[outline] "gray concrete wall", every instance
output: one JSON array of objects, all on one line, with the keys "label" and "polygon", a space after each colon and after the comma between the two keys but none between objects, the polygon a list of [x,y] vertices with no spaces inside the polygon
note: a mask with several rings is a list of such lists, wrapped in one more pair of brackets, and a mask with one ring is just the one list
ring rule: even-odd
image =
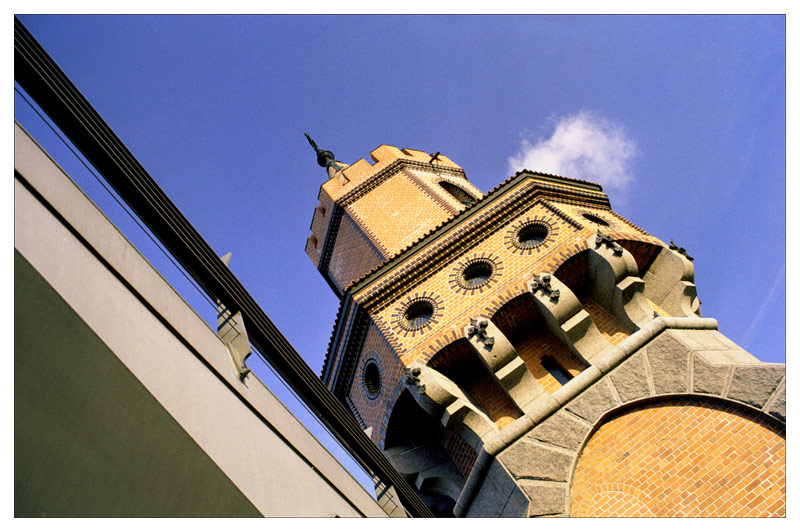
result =
[{"label": "gray concrete wall", "polygon": [[[69,179],[24,132],[15,125],[15,170],[22,178],[15,180],[15,245],[18,269],[15,273],[15,397],[15,507],[19,515],[149,515],[386,516],[377,503],[252,373],[241,382],[225,345]],[[58,402],[58,397],[72,394],[71,401]],[[31,412],[36,412],[36,424],[30,423]],[[46,306],[39,300],[49,293]],[[112,504],[112,492],[121,504]]]}]

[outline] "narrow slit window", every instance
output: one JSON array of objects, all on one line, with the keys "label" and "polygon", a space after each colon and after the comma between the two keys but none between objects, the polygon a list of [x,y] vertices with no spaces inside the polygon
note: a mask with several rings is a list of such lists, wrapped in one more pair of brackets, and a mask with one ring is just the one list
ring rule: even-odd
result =
[{"label": "narrow slit window", "polygon": [[546,355],[541,358],[541,363],[544,368],[562,385],[566,384],[572,377],[569,373],[560,366],[552,356]]}]

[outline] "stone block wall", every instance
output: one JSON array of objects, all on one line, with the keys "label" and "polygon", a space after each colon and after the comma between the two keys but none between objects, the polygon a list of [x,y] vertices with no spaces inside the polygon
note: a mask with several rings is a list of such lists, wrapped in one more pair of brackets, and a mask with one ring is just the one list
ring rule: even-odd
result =
[{"label": "stone block wall", "polygon": [[[582,391],[570,390],[572,398],[551,407],[552,412],[508,445],[501,445],[496,457],[513,481],[523,490],[531,504],[523,515],[542,516],[546,515],[611,517],[628,516],[785,516],[785,365],[761,363],[715,330],[666,329],[607,371]],[[480,488],[475,502],[482,500],[481,491],[492,488]]]}]

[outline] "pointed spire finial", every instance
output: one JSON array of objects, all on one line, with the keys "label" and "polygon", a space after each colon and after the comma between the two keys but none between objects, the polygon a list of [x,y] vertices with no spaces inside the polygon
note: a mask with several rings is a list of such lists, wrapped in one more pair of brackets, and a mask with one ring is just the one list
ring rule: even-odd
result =
[{"label": "pointed spire finial", "polygon": [[340,166],[336,164],[333,152],[326,150],[321,150],[307,132],[305,136],[317,155],[317,159],[318,165],[324,168],[333,167],[334,171],[338,171],[341,170]]}]

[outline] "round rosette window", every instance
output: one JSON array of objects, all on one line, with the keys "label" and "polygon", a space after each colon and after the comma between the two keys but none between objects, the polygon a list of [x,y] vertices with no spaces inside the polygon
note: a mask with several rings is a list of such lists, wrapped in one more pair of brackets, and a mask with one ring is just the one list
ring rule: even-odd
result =
[{"label": "round rosette window", "polygon": [[503,271],[503,261],[493,253],[481,252],[464,258],[453,266],[448,277],[448,283],[451,289],[459,294],[467,295],[482,293],[497,283]]},{"label": "round rosette window", "polygon": [[443,315],[444,303],[440,296],[426,292],[415,294],[406,298],[393,312],[391,317],[392,329],[401,336],[415,336],[429,331]]},{"label": "round rosette window", "polygon": [[486,260],[477,260],[470,263],[461,271],[461,282],[465,288],[476,288],[487,283],[491,278],[495,270],[494,264],[490,261]]},{"label": "round rosette window", "polygon": [[550,232],[548,227],[545,223],[539,222],[534,222],[522,226],[517,232],[516,237],[516,242],[519,247],[525,249],[534,248],[542,244],[547,238]]},{"label": "round rosette window", "polygon": [[403,315],[403,320],[404,324],[408,329],[413,330],[421,328],[430,321],[434,314],[435,308],[432,301],[425,299],[419,299],[407,306]]},{"label": "round rosette window", "polygon": [[528,217],[519,220],[510,227],[506,232],[504,239],[504,243],[507,249],[517,254],[529,255],[541,252],[556,241],[559,233],[559,226],[557,222],[551,218],[547,220],[538,216],[533,217]]}]

